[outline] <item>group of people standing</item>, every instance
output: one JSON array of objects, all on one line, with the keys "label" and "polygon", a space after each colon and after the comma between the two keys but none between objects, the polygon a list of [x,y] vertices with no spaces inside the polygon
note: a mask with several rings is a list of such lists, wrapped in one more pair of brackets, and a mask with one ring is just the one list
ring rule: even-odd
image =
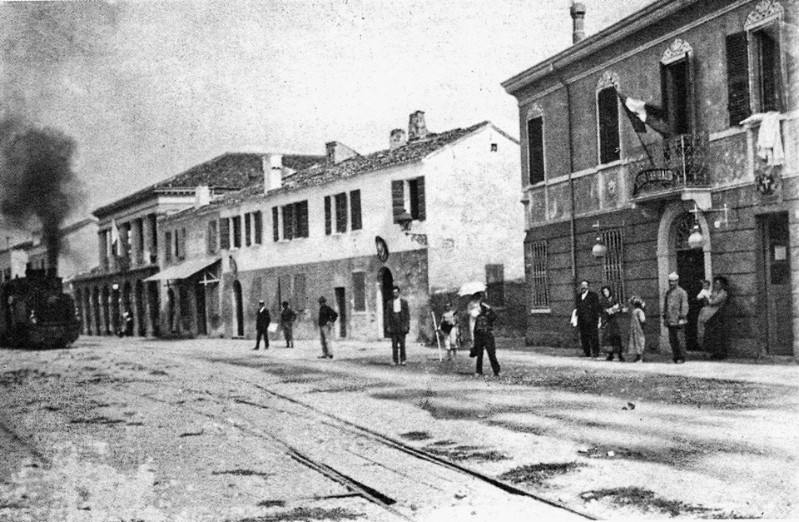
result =
[{"label": "group of people standing", "polygon": [[[601,346],[605,347],[608,362],[614,360],[625,361],[619,319],[620,313],[630,313],[627,339],[627,354],[634,357],[633,362],[642,362],[645,345],[644,325],[646,321],[646,303],[638,296],[631,297],[627,308],[617,301],[610,286],[603,286],[599,295],[592,291],[587,279],[580,282],[579,296],[572,317],[572,324],[578,328],[584,356],[596,358],[600,356]],[[726,330],[722,310],[728,300],[728,282],[724,276],[716,276],[712,282],[704,281],[704,287],[696,299],[703,306],[699,314],[697,328],[697,341],[703,349],[711,354],[711,359],[726,359]],[[674,364],[685,363],[685,349],[682,338],[688,325],[688,294],[679,284],[679,276],[675,271],[668,275],[669,288],[665,294],[662,318],[667,329]]]}]

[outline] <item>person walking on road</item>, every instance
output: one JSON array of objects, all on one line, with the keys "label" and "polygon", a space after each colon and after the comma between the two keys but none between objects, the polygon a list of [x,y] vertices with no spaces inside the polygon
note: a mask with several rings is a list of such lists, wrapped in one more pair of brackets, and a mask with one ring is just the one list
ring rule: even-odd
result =
[{"label": "person walking on road", "polygon": [[259,350],[261,337],[263,337],[264,341],[264,348],[265,350],[269,348],[268,328],[271,321],[270,312],[266,309],[264,300],[259,300],[259,308],[256,319],[256,344],[253,350]]},{"label": "person walking on road", "polygon": [[643,362],[643,355],[645,347],[645,336],[643,330],[643,326],[646,322],[645,309],[645,303],[637,296],[630,297],[630,317],[628,341],[628,354],[635,356],[633,362]]},{"label": "person walking on road", "polygon": [[448,302],[446,306],[446,311],[442,314],[441,323],[439,327],[443,335],[445,349],[447,353],[447,359],[449,360],[456,356],[459,342],[459,331],[457,315],[451,303]]},{"label": "person walking on road", "polygon": [[581,344],[585,357],[599,357],[600,348],[599,343],[599,335],[598,331],[600,310],[599,299],[596,293],[591,290],[589,281],[583,280],[580,285],[580,294],[577,300],[576,312],[577,320],[577,325],[579,332]]},{"label": "person walking on road", "polygon": [[293,337],[293,324],[296,318],[296,313],[289,307],[289,303],[286,301],[282,301],[282,309],[280,317],[280,323],[286,343],[286,348],[294,348]]},{"label": "person walking on road", "polygon": [[333,346],[332,337],[333,339],[333,326],[339,315],[326,304],[326,298],[322,295],[319,299],[320,309],[319,308],[318,322],[322,352],[319,358],[333,358],[332,350]]},{"label": "person walking on road", "polygon": [[493,327],[496,320],[496,313],[484,300],[484,295],[481,291],[473,295],[467,307],[472,344],[470,355],[476,358],[475,376],[483,376],[483,351],[487,353],[494,375],[499,377],[501,368],[496,356],[496,346],[493,331]]},{"label": "person walking on road", "polygon": [[619,361],[624,361],[620,328],[618,322],[618,315],[621,311],[621,308],[613,293],[612,289],[608,286],[601,287],[600,304],[600,321],[602,334],[601,339],[608,352],[607,360],[612,361],[617,354]]},{"label": "person walking on road", "polygon": [[664,299],[663,314],[663,320],[668,329],[669,335],[669,340],[672,352],[673,363],[680,364],[685,362],[685,356],[684,349],[681,342],[680,335],[687,323],[688,305],[688,299],[687,292],[678,284],[679,278],[677,272],[671,272],[668,277],[669,290],[667,291]]},{"label": "person walking on road", "polygon": [[392,298],[386,303],[385,310],[385,323],[392,342],[392,355],[393,365],[406,365],[406,352],[405,339],[410,327],[410,320],[409,307],[407,301],[400,297],[400,287],[394,286],[392,290]]}]

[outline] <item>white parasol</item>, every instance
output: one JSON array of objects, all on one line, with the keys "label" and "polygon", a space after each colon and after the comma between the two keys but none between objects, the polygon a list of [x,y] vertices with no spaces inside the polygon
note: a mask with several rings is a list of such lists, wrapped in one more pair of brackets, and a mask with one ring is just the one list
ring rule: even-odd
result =
[{"label": "white parasol", "polygon": [[486,291],[486,286],[484,282],[478,281],[473,281],[465,283],[461,286],[458,292],[459,296],[470,296],[476,293]]}]

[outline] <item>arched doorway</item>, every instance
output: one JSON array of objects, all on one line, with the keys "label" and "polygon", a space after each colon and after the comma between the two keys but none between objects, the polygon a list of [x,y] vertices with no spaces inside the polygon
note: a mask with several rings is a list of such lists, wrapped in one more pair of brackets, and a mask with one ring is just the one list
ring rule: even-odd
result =
[{"label": "arched doorway", "polygon": [[146,327],[144,301],[144,292],[143,283],[141,280],[137,280],[135,287],[135,322],[137,335],[142,337],[146,335]]},{"label": "arched doorway", "polygon": [[233,284],[234,311],[236,326],[236,336],[240,337],[244,337],[244,326],[243,305],[242,288],[240,283],[237,279]]},{"label": "arched doorway", "polygon": [[[691,212],[695,207],[695,201],[681,201],[670,204],[665,210],[660,223],[658,235],[658,281],[660,292],[660,302],[657,310],[662,311],[662,307],[668,287],[668,273],[677,272],[680,278],[679,285],[687,291],[689,299],[689,307],[688,324],[685,331],[685,344],[687,350],[697,350],[696,329],[699,308],[696,298],[704,279],[712,279],[711,252],[711,236],[707,221],[701,211]],[[699,224],[705,238],[703,248],[692,250],[688,244],[688,238],[695,223]],[[661,329],[660,346],[666,350],[669,346],[667,328],[661,319]]]},{"label": "arched doorway", "polygon": [[387,300],[392,296],[392,289],[394,285],[393,275],[390,269],[384,266],[379,269],[377,276],[377,290],[378,294],[377,299],[378,324],[380,325],[380,329],[384,338],[390,338],[384,319],[384,312]]}]

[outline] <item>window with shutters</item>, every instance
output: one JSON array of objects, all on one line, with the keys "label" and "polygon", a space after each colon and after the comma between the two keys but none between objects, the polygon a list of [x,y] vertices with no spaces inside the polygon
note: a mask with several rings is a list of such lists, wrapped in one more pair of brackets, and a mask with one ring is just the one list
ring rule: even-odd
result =
[{"label": "window with shutters", "polygon": [[165,233],[165,261],[168,263],[172,261],[172,247],[173,249],[172,232],[167,230]]},{"label": "window with shutters", "polygon": [[527,258],[529,261],[529,274],[528,279],[531,285],[532,308],[535,310],[549,310],[550,304],[548,282],[548,254],[546,241],[538,241],[526,244],[527,252]]},{"label": "window with shutters", "polygon": [[353,311],[360,312],[366,311],[366,282],[365,272],[355,272],[352,274],[353,282]]},{"label": "window with shutters", "polygon": [[245,213],[244,218],[244,225],[245,229],[244,232],[244,236],[245,246],[250,246],[252,243],[252,226],[251,219],[252,213]]},{"label": "window with shutters", "polygon": [[324,199],[325,226],[325,235],[332,235],[332,230],[331,197],[329,196],[325,196]]},{"label": "window with shutters", "polygon": [[529,174],[529,181],[530,185],[544,181],[545,177],[543,122],[543,117],[539,116],[528,120],[527,125],[528,164]]},{"label": "window with shutters", "polygon": [[600,90],[597,94],[597,107],[600,163],[605,164],[618,160],[620,156],[619,121],[618,98],[615,88],[610,87]]},{"label": "window with shutters", "polygon": [[339,193],[334,196],[336,225],[335,230],[339,233],[343,233],[347,231],[347,193]]},{"label": "window with shutters", "polygon": [[218,220],[212,220],[208,222],[207,229],[207,234],[206,238],[207,244],[207,253],[212,254],[216,253],[218,250]]},{"label": "window with shutters", "polygon": [[603,259],[603,284],[610,287],[614,295],[619,303],[623,303],[625,298],[623,264],[623,238],[622,229],[603,230],[600,235],[607,248],[606,254]]},{"label": "window with shutters", "polygon": [[263,240],[263,217],[261,211],[257,211],[252,213],[253,225],[253,233],[254,231],[253,242],[255,244],[262,244]]},{"label": "window with shutters", "polygon": [[221,218],[220,221],[219,227],[220,249],[225,250],[230,249],[230,218]]},{"label": "window with shutters", "polygon": [[781,32],[784,22],[784,9],[777,0],[762,0],[748,16],[744,25],[748,40],[748,59],[750,98],[751,108],[754,113],[763,113],[771,111],[782,112],[785,108],[785,99],[783,67],[785,59],[781,45],[784,36]]},{"label": "window with shutters", "polygon": [[750,115],[749,74],[749,67],[747,37],[746,31],[726,36],[727,85],[728,95],[728,106],[729,126],[736,126]]},{"label": "window with shutters", "polygon": [[413,220],[425,221],[426,217],[426,206],[425,183],[424,176],[407,180],[396,180],[392,181],[392,206],[394,223],[399,223],[398,218],[403,212],[407,211],[411,216]]},{"label": "window with shutters", "polygon": [[283,229],[283,233],[282,240],[290,240],[294,238],[295,219],[294,212],[294,205],[286,205],[281,207],[282,215]]},{"label": "window with shutters", "polygon": [[351,230],[362,230],[361,205],[360,190],[354,190],[350,192],[351,225]]},{"label": "window with shutters", "polygon": [[242,242],[242,235],[241,216],[235,216],[231,218],[233,233],[233,248],[241,248]]},{"label": "window with shutters", "polygon": [[683,58],[666,64],[661,64],[661,87],[664,110],[666,114],[670,134],[675,135],[690,134],[692,130],[692,110],[693,106],[691,64],[690,55],[686,54]]},{"label": "window with shutters", "polygon": [[280,230],[279,215],[279,211],[278,207],[273,207],[272,210],[273,239],[274,243],[280,240]]},{"label": "window with shutters", "polygon": [[486,274],[486,291],[488,300],[492,305],[500,307],[505,305],[504,278],[504,265],[500,264],[489,264],[485,266]]}]

